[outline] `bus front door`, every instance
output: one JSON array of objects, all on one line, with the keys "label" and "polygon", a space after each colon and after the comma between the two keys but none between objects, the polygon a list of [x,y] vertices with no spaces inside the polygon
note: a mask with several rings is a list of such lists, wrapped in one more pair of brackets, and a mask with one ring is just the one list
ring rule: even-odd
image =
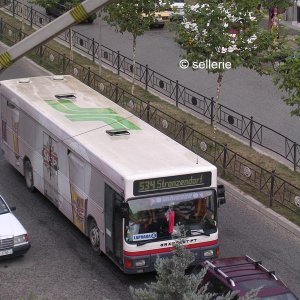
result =
[{"label": "bus front door", "polygon": [[114,190],[106,184],[105,187],[105,240],[106,254],[110,256],[117,263],[122,266],[123,262],[123,231],[122,229],[123,225],[123,221],[121,211],[121,204],[123,200],[122,196],[120,195]]},{"label": "bus front door", "polygon": [[43,167],[44,189],[44,194],[54,205],[58,206],[58,143],[50,136],[44,132],[43,137]]}]

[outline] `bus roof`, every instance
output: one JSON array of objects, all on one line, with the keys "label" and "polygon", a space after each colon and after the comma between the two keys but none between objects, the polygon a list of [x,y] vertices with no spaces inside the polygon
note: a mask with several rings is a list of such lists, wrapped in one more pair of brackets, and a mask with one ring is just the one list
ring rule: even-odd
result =
[{"label": "bus roof", "polygon": [[[147,178],[153,178],[183,174],[197,173],[217,169],[213,165],[132,114],[72,76],[67,75],[60,78],[53,76],[32,77],[27,80],[14,79],[1,81],[1,94],[8,98],[18,107],[36,120],[57,138],[63,141],[69,148],[89,161],[107,176],[112,173],[120,177],[118,181],[123,180],[133,180]],[[110,136],[106,130],[127,129],[130,135]]]}]

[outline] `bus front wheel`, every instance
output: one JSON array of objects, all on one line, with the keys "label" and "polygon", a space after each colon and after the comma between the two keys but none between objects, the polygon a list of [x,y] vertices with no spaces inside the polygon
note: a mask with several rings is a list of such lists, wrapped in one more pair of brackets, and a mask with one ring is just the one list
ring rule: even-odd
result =
[{"label": "bus front wheel", "polygon": [[100,232],[98,227],[94,219],[91,219],[89,223],[89,237],[90,241],[93,251],[100,255],[101,255],[100,244]]},{"label": "bus front wheel", "polygon": [[26,185],[29,191],[34,192],[35,188],[34,188],[33,171],[32,166],[30,160],[27,159],[24,163],[24,173]]}]

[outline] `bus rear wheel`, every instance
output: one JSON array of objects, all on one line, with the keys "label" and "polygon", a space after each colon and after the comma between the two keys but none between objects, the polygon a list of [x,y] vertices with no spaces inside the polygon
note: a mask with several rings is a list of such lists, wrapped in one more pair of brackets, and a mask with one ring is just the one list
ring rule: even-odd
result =
[{"label": "bus rear wheel", "polygon": [[34,184],[33,175],[33,171],[32,166],[30,160],[26,159],[24,163],[24,173],[25,181],[27,188],[30,192],[34,192],[35,191]]},{"label": "bus rear wheel", "polygon": [[99,255],[103,254],[102,253],[102,251],[100,249],[100,233],[99,229],[94,219],[91,219],[88,226],[89,230],[89,237],[92,249],[93,249],[93,251]]}]

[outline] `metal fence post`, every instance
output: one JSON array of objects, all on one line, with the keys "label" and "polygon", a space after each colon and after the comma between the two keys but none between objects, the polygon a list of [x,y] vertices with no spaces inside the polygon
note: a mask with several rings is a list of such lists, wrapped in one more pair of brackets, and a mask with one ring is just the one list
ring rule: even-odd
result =
[{"label": "metal fence post", "polygon": [[0,21],[0,37],[2,40],[3,36],[3,19],[1,16]]},{"label": "metal fence post", "polygon": [[274,188],[275,174],[275,170],[272,170],[271,177],[271,184],[270,188],[269,201],[269,205],[271,208],[273,204]]},{"label": "metal fence post", "polygon": [[222,167],[223,171],[222,172],[223,176],[225,176],[227,161],[227,144],[224,144],[223,154],[223,158]]},{"label": "metal fence post", "polygon": [[118,103],[119,99],[119,88],[118,83],[116,83],[115,94],[115,102]]},{"label": "metal fence post", "polygon": [[182,144],[184,145],[185,144],[186,132],[186,121],[183,121],[182,134]]},{"label": "metal fence post", "polygon": [[176,99],[175,98],[176,102],[176,107],[178,107],[178,102],[179,92],[178,88],[179,90],[178,80],[176,80],[176,85],[175,89],[176,87],[175,93],[176,91],[175,95]]},{"label": "metal fence post", "polygon": [[31,5],[30,10],[30,27],[33,27],[33,8]]},{"label": "metal fence post", "polygon": [[92,61],[95,62],[95,41],[93,37],[92,42]]},{"label": "metal fence post", "polygon": [[23,40],[22,39],[22,29],[20,27],[19,32],[18,36],[19,34],[19,41]]},{"label": "metal fence post", "polygon": [[40,61],[40,65],[42,62],[43,50],[43,46],[41,45],[39,48],[39,53]]},{"label": "metal fence post", "polygon": [[118,70],[117,74],[120,75],[120,52],[118,49],[117,54],[117,72]]},{"label": "metal fence post", "polygon": [[294,156],[293,163],[294,171],[296,171],[297,167],[297,144],[298,143],[294,142]]},{"label": "metal fence post", "polygon": [[250,137],[249,141],[250,143],[249,145],[252,149],[252,145],[253,133],[253,116],[251,116],[250,121]]},{"label": "metal fence post", "polygon": [[88,77],[87,75],[87,82],[88,80],[87,84],[89,87],[91,82],[90,77],[90,67],[88,67],[88,75],[87,73]]},{"label": "metal fence post", "polygon": [[214,97],[211,98],[211,103],[210,116],[210,120],[211,126],[213,126],[214,118]]},{"label": "metal fence post", "polygon": [[148,64],[146,64],[146,72],[145,85],[145,89],[147,92],[148,88],[148,70],[149,72],[148,68]]},{"label": "metal fence post", "polygon": [[14,18],[15,16],[15,0],[13,0],[12,7],[12,12]]},{"label": "metal fence post", "polygon": [[66,68],[66,58],[65,54],[63,54],[62,69],[62,73],[65,74]]},{"label": "metal fence post", "polygon": [[147,118],[147,122],[150,122],[150,101],[147,101],[146,114]]}]

